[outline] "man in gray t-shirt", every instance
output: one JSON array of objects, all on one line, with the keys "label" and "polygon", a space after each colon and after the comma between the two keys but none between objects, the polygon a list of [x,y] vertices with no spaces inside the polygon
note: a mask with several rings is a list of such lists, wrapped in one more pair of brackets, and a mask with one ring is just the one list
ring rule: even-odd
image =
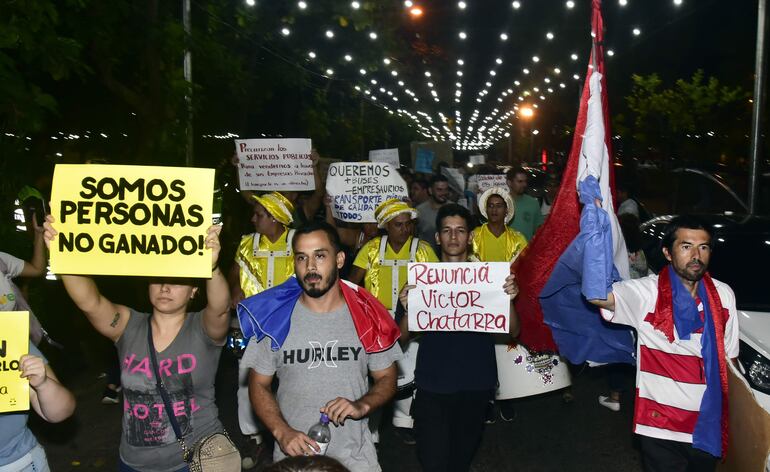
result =
[{"label": "man in gray t-shirt", "polygon": [[[260,343],[252,337],[241,364],[250,368],[250,399],[256,413],[276,438],[275,461],[289,455],[315,454],[319,446],[305,434],[320,418],[322,411],[330,417],[331,439],[325,454],[337,459],[352,471],[381,471],[366,417],[395,395],[397,372],[395,361],[403,356],[394,338],[391,346],[376,353],[366,353],[339,284],[338,271],[344,263],[344,252],[340,251],[338,238],[333,228],[321,223],[296,232],[293,240],[296,278],[302,288],[302,292],[292,311],[289,331],[277,351],[272,349],[272,338],[265,336]],[[279,387],[274,397],[271,388],[274,375],[279,378]],[[375,382],[369,387],[369,374]],[[387,321],[391,321],[384,308]]]}]

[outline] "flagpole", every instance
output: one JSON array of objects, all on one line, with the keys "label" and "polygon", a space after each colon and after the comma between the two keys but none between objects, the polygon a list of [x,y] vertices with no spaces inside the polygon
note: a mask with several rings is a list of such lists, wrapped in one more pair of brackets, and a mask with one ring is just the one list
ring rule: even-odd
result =
[{"label": "flagpole", "polygon": [[749,206],[749,214],[754,214],[756,210],[756,196],[757,176],[759,169],[759,162],[762,143],[762,113],[764,109],[765,89],[764,85],[765,65],[765,40],[766,0],[758,0],[758,15],[755,66],[755,76],[753,96],[750,157],[748,202]]}]

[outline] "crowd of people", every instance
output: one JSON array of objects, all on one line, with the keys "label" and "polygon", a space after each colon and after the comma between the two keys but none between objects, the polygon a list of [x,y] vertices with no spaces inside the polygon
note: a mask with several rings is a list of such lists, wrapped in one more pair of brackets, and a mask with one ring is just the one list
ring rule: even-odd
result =
[{"label": "crowd of people", "polygon": [[[65,290],[96,331],[115,344],[120,361],[123,413],[119,471],[189,471],[188,453],[199,441],[224,430],[215,403],[214,382],[221,353],[228,337],[243,336],[247,346],[239,362],[238,414],[241,433],[264,445],[274,439],[272,470],[381,470],[375,445],[382,422],[390,420],[406,444],[413,444],[424,471],[469,471],[493,405],[498,378],[494,335],[474,332],[409,332],[408,263],[513,262],[522,254],[553,206],[558,180],[550,176],[541,201],[527,194],[527,171],[514,167],[505,174],[506,183],[467,197],[451,189],[446,175],[417,176],[404,171],[410,198],[386,200],[376,208],[374,223],[350,224],[335,220],[316,171],[317,190],[308,196],[296,192],[240,193],[251,210],[253,230],[236,241],[233,264],[223,273],[220,226],[209,227],[204,240],[212,255],[211,277],[201,281],[158,277],[148,282],[149,314],[108,300],[89,276],[60,275]],[[638,332],[635,431],[640,437],[645,471],[712,470],[725,450],[725,363],[737,356],[738,334],[734,295],[728,285],[712,279],[707,272],[712,245],[711,228],[693,217],[674,218],[665,233],[662,252],[670,264],[659,276],[649,273],[638,243],[638,208],[626,203],[621,220],[635,279],[613,284],[604,300],[592,300],[606,321],[633,326]],[[29,355],[21,359],[21,375],[29,379],[31,404],[38,415],[50,422],[62,421],[73,413],[74,397],[58,380],[31,341]],[[27,413],[0,415],[0,471],[48,471],[44,452],[26,426]],[[35,254],[29,263],[0,252],[5,268],[0,282],[41,274],[45,267],[43,246],[57,238],[56,221],[49,215],[42,227],[34,224]],[[520,327],[514,301],[520,290],[512,273],[499,288],[511,301],[508,339],[516,340]],[[321,445],[306,433],[323,416],[332,424],[332,442]],[[610,394],[599,398],[601,405],[619,411],[621,390],[610,369]],[[244,468],[265,465],[242,450]],[[6,300],[18,299],[9,285],[1,287]],[[191,302],[203,297],[203,309],[191,312]],[[392,403],[392,418],[383,417],[384,406]],[[13,310],[17,305],[3,302],[2,310]],[[313,457],[321,452],[327,456],[316,463]]]}]

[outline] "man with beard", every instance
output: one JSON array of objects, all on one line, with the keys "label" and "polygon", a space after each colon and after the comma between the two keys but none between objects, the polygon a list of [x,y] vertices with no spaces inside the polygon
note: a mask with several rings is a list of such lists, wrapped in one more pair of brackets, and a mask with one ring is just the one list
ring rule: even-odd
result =
[{"label": "man with beard", "polygon": [[[493,398],[497,383],[497,373],[494,335],[488,333],[427,331],[421,333],[415,376],[417,391],[414,403],[415,430],[417,443],[417,456],[424,472],[468,471],[480,442],[488,403]],[[441,262],[470,262],[470,212],[458,204],[447,204],[439,210],[436,220],[437,231],[435,238],[441,249]],[[519,322],[512,301],[519,292],[513,275],[509,275],[501,289],[511,297],[510,335],[515,338],[519,332]],[[409,338],[407,310],[408,292],[414,285],[406,285],[400,295],[399,313],[402,338]]]},{"label": "man with beard", "polygon": [[638,334],[637,357],[637,382],[634,421],[635,433],[639,435],[645,471],[713,471],[727,444],[727,358],[734,359],[738,356],[739,334],[735,298],[730,287],[710,277],[707,270],[712,250],[711,228],[693,216],[680,216],[671,220],[664,230],[662,251],[669,264],[659,274],[615,283],[605,300],[590,300],[601,309],[604,320],[635,327]]},{"label": "man with beard", "polygon": [[[317,222],[296,231],[293,242],[295,276],[283,284],[246,300],[239,305],[238,314],[245,335],[257,337],[247,347],[242,363],[250,368],[250,399],[255,412],[276,439],[275,460],[288,456],[316,454],[322,452],[318,444],[304,433],[319,420],[320,414],[325,413],[331,422],[331,440],[325,454],[337,459],[350,469],[358,471],[381,471],[366,417],[395,395],[397,373],[395,363],[402,355],[396,342],[400,333],[386,309],[363,289],[339,279],[338,272],[344,265],[345,256],[335,229],[326,223]],[[274,376],[278,376],[279,384],[275,397],[271,388]],[[372,376],[373,384],[369,387],[368,376]]]},{"label": "man with beard", "polygon": [[448,179],[444,175],[438,174],[433,176],[430,180],[429,192],[430,198],[420,204],[416,208],[418,213],[417,230],[417,234],[423,241],[434,241],[436,230],[435,221],[439,208],[447,203],[449,194],[449,190]]}]

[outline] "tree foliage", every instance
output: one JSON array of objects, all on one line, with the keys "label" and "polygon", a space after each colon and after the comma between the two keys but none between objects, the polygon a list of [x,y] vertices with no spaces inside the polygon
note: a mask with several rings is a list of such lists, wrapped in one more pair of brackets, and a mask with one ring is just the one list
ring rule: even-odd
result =
[{"label": "tree foliage", "polygon": [[687,160],[717,160],[734,159],[744,155],[747,150],[744,136],[748,127],[750,112],[749,94],[742,87],[731,87],[721,84],[716,77],[706,77],[702,70],[697,70],[690,79],[680,79],[667,89],[657,74],[632,76],[633,86],[632,93],[625,98],[627,112],[616,115],[614,121],[614,129],[624,137],[634,156],[672,158]]}]

